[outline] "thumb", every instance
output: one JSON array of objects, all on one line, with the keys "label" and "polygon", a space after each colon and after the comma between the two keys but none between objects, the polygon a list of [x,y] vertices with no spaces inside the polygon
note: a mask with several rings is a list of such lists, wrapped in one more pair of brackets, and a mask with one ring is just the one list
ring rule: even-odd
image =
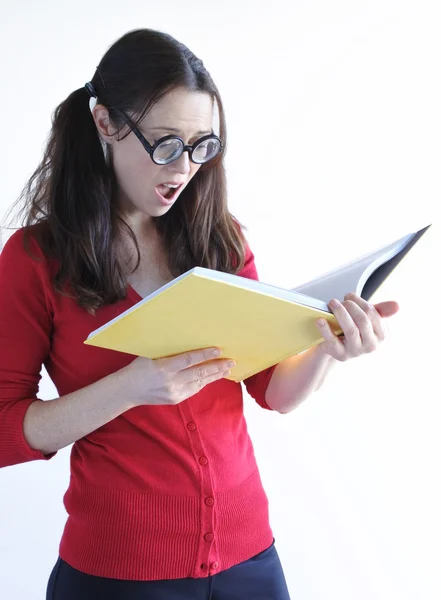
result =
[{"label": "thumb", "polygon": [[382,317],[390,317],[397,313],[399,309],[398,303],[394,301],[387,301],[374,305],[374,307],[380,315]]}]

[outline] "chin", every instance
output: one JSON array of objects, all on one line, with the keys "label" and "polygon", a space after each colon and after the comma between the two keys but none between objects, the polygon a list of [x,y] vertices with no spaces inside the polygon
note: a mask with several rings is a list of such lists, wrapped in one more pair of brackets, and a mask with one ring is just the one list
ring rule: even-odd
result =
[{"label": "chin", "polygon": [[147,214],[152,217],[159,217],[164,215],[169,212],[173,205],[166,207],[159,207],[151,210],[146,213]]}]

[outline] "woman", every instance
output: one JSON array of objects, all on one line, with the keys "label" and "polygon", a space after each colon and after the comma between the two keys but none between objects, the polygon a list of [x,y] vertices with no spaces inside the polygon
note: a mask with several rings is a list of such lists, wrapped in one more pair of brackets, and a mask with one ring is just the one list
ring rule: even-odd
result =
[{"label": "woman", "polygon": [[[232,364],[215,347],[155,361],[84,345],[88,334],[180,274],[197,265],[257,279],[253,256],[240,228],[227,209],[223,158],[226,142],[224,113],[218,90],[200,60],[169,35],[146,29],[127,33],[110,48],[101,61],[92,80],[71,94],[56,110],[45,156],[25,189],[24,226],[10,237],[0,257],[0,466],[53,457],[58,450],[72,443],[70,485],[63,500],[68,514],[58,559],[48,582],[47,600],[99,599],[233,600],[241,598],[287,600],[289,596],[268,518],[268,505],[245,424],[241,386],[224,378]],[[286,414],[322,383],[330,364],[373,350],[384,335],[381,317],[396,313],[397,303],[384,303],[375,308],[353,295],[333,310],[345,334],[338,340],[326,325],[321,327],[324,343],[244,381],[247,390],[263,408]],[[61,396],[47,403],[37,400],[39,376],[43,363]],[[214,110],[219,114],[219,135],[214,134]]]}]

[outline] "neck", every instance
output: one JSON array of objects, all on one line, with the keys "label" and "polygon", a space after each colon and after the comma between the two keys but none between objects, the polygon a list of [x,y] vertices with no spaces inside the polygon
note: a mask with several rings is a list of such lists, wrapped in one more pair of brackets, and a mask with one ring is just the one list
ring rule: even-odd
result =
[{"label": "neck", "polygon": [[[135,235],[136,240],[142,257],[155,256],[162,247],[161,239],[153,220],[150,218],[144,219],[140,219],[123,213],[124,220],[130,227]],[[132,263],[136,254],[135,245],[129,233],[123,228],[120,229],[120,238],[119,243],[121,255],[129,265]]]}]

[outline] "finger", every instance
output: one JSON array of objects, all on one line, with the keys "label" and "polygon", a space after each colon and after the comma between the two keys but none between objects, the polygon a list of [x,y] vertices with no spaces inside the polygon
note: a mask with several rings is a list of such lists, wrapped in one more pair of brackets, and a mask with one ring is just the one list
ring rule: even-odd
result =
[{"label": "finger", "polygon": [[350,313],[348,312],[347,307],[334,298],[329,304],[329,307],[336,318],[343,332],[344,336],[343,344],[347,351],[352,356],[359,356],[362,352],[362,342],[360,332]]},{"label": "finger", "polygon": [[359,353],[369,353],[374,351],[377,346],[377,338],[374,332],[372,322],[368,316],[358,304],[350,300],[345,300],[343,304],[348,312],[351,316],[358,331],[361,342],[361,347],[358,348]]},{"label": "finger", "polygon": [[342,362],[348,358],[346,350],[344,344],[343,340],[334,333],[328,323],[326,319],[318,319],[317,324],[324,340],[322,343],[323,348],[325,353],[331,356],[337,360]]},{"label": "finger", "polygon": [[213,363],[206,363],[199,367],[185,370],[181,372],[177,375],[183,385],[185,385],[189,395],[193,395],[199,392],[208,384],[228,376],[231,372],[230,369],[235,365],[234,361],[216,361]]},{"label": "finger", "polygon": [[205,379],[215,375],[221,374],[234,367],[236,363],[229,359],[219,359],[217,360],[209,361],[184,370],[178,374],[178,378],[183,382],[192,382]]},{"label": "finger", "polygon": [[219,357],[221,353],[220,349],[215,347],[209,348],[201,349],[183,353],[170,357],[159,359],[157,359],[157,363],[162,367],[169,372],[174,372],[176,373],[201,363],[209,361]]},{"label": "finger", "polygon": [[[378,314],[379,312],[380,317],[384,318],[392,316],[398,312],[400,308],[399,304],[395,301],[383,301],[385,302],[378,303],[372,306],[377,310]],[[352,292],[345,295],[345,299],[349,299],[354,300],[357,298],[365,302],[367,302],[355,293]]]},{"label": "finger", "polygon": [[397,302],[393,301],[386,301],[375,305],[375,308],[379,313],[381,317],[386,318],[392,316],[397,313],[400,307]]},{"label": "finger", "polygon": [[[382,318],[376,307],[367,301],[363,299],[359,296],[353,293],[345,294],[345,300],[350,300],[362,309],[367,316],[371,323],[372,329],[376,337],[381,341],[385,340],[386,331],[385,327],[383,323]],[[363,332],[362,337],[363,341],[365,341],[366,337],[363,340]]]}]

